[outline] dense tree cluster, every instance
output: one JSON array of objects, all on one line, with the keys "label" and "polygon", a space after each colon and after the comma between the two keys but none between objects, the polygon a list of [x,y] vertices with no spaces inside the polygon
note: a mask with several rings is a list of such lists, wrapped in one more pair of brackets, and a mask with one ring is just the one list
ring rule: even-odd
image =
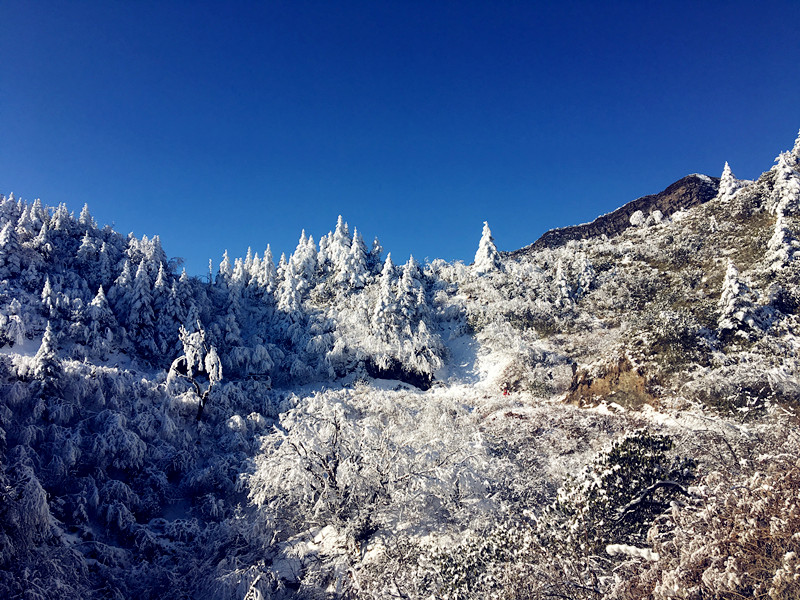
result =
[{"label": "dense tree cluster", "polygon": [[85,205],[77,217],[65,207],[0,196],[0,597],[284,599],[288,598],[603,598],[798,597],[798,466],[791,456],[800,392],[798,373],[800,138],[756,181],[736,180],[726,162],[717,198],[688,210],[634,214],[629,229],[539,250],[514,260],[499,251],[485,222],[473,264],[393,260],[376,239],[371,247],[342,219],[317,241],[303,230],[294,251],[275,260],[271,248],[236,259],[225,252],[206,280],[188,276],[165,252],[158,236],[135,238],[98,225]]}]

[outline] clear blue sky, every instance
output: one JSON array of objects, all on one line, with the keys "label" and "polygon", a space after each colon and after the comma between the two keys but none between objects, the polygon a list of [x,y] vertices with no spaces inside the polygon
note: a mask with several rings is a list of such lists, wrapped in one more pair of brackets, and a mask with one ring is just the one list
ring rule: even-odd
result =
[{"label": "clear blue sky", "polygon": [[209,257],[217,264],[226,247],[234,257],[271,243],[276,255],[292,251],[303,228],[317,239],[334,226],[339,213],[370,242],[376,234],[397,262],[414,257],[472,260],[484,220],[489,220],[498,247],[509,251],[532,242],[547,229],[586,221],[696,171],[718,176],[726,159],[740,178],[756,178],[781,150],[790,149],[800,127],[800,1],[752,2],[546,2],[330,1],[196,2],[4,0],[0,5],[0,192],[53,205],[63,202],[77,212],[86,201],[97,220],[138,236],[159,234],[168,255],[184,257],[190,274],[204,274]]}]

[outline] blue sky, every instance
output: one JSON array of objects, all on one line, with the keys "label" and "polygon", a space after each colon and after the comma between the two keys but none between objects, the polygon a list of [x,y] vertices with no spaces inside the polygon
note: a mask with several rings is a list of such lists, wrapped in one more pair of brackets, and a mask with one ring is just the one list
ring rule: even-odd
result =
[{"label": "blue sky", "polygon": [[700,172],[718,176],[726,159],[740,178],[754,178],[770,167],[776,154],[791,147],[800,127],[800,2],[461,2],[415,1],[333,2],[281,1],[248,2],[6,1],[0,3],[0,192],[78,210],[86,202],[97,220],[138,236],[159,234],[168,256],[183,256],[190,274],[204,274],[210,257],[217,265],[225,248],[235,257],[271,244],[276,255],[293,250],[302,228],[317,238],[334,227],[339,213],[370,242],[376,234],[397,263],[413,256],[472,261],[484,220],[488,220],[499,248],[509,251],[532,242],[548,229],[588,221],[642,195],[657,192],[686,174]]}]

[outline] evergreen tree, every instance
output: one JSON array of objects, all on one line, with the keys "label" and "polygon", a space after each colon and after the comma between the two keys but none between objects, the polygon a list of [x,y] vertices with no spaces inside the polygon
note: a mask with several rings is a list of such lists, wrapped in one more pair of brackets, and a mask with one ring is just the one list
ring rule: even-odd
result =
[{"label": "evergreen tree", "polygon": [[722,287],[722,292],[718,305],[719,313],[718,328],[721,333],[726,334],[740,329],[744,326],[755,327],[755,321],[752,314],[753,304],[750,290],[740,279],[739,272],[732,261],[729,261]]},{"label": "evergreen tree", "polygon": [[97,225],[95,221],[91,215],[89,211],[88,204],[85,203],[80,213],[79,217],[78,222],[80,226],[86,229],[97,229]]},{"label": "evergreen tree", "polygon": [[343,273],[351,289],[358,289],[362,288],[366,285],[368,276],[367,257],[367,250],[362,238],[355,228],[353,238],[345,263],[345,267]]},{"label": "evergreen tree", "polygon": [[774,213],[780,212],[786,215],[795,215],[800,207],[800,173],[796,170],[798,163],[792,153],[785,152],[780,154],[776,160],[777,164],[773,169],[776,175],[770,206]]},{"label": "evergreen tree", "polygon": [[104,241],[102,243],[98,253],[97,264],[97,278],[102,286],[110,286],[112,283],[112,274],[111,259],[109,255],[108,244]]},{"label": "evergreen tree", "polygon": [[131,307],[132,297],[133,277],[131,271],[131,264],[130,259],[125,258],[119,275],[116,279],[108,294],[108,298],[119,321],[123,324],[127,324]]},{"label": "evergreen tree", "polygon": [[386,337],[395,324],[391,318],[393,310],[395,307],[395,295],[393,291],[395,280],[395,270],[391,257],[391,253],[388,253],[380,276],[378,297],[376,303],[372,316],[372,322],[379,332]]},{"label": "evergreen tree", "polygon": [[54,247],[51,240],[49,230],[47,223],[43,223],[39,232],[35,239],[33,241],[33,248],[39,252],[43,259],[48,260],[51,256],[54,250]]},{"label": "evergreen tree", "polygon": [[774,232],[768,243],[767,261],[770,263],[770,268],[774,271],[780,270],[792,260],[797,249],[800,244],[794,237],[786,224],[782,211],[779,210],[777,216],[774,228]]},{"label": "evergreen tree", "polygon": [[573,298],[572,289],[567,278],[567,274],[563,258],[559,258],[556,264],[556,269],[553,281],[555,296],[555,304],[557,307],[566,308],[572,304]]},{"label": "evergreen tree", "polygon": [[377,237],[375,237],[367,259],[367,267],[370,274],[376,275],[380,273],[383,263],[382,258],[383,249]]},{"label": "evergreen tree", "polygon": [[501,269],[501,262],[499,253],[493,241],[493,238],[487,221],[485,221],[479,246],[475,256],[474,265],[475,272],[479,274]]},{"label": "evergreen tree", "polygon": [[35,356],[31,365],[31,374],[35,379],[42,380],[56,377],[60,371],[60,361],[57,355],[57,346],[56,337],[51,323],[49,320],[43,337],[41,345]]},{"label": "evergreen tree", "polygon": [[97,293],[87,308],[86,313],[88,322],[85,341],[96,355],[105,360],[113,347],[113,333],[117,326],[117,321],[109,305],[102,286],[100,286]]},{"label": "evergreen tree", "polygon": [[717,196],[717,200],[723,202],[727,202],[734,196],[737,191],[743,187],[743,183],[735,177],[727,161],[726,160],[720,180],[719,188]]},{"label": "evergreen tree", "polygon": [[145,260],[139,264],[131,292],[130,311],[127,323],[128,332],[137,346],[153,357],[157,352],[154,340],[154,325],[155,317],[152,306],[152,296],[148,271]]},{"label": "evergreen tree", "polygon": [[228,251],[224,250],[223,259],[220,264],[219,270],[217,274],[216,281],[217,285],[227,286],[229,280],[232,274],[232,269],[230,260],[228,255]]},{"label": "evergreen tree", "polygon": [[21,270],[21,247],[18,240],[17,230],[10,220],[3,227],[0,233],[0,276],[11,277],[19,274]]},{"label": "evergreen tree", "polygon": [[45,282],[42,292],[40,297],[45,314],[51,319],[55,319],[58,315],[58,310],[59,300],[58,295],[52,287],[49,276],[47,276]]},{"label": "evergreen tree", "polygon": [[20,243],[26,242],[33,238],[35,234],[39,232],[41,225],[37,228],[30,215],[30,208],[25,204],[15,225],[15,229]]}]

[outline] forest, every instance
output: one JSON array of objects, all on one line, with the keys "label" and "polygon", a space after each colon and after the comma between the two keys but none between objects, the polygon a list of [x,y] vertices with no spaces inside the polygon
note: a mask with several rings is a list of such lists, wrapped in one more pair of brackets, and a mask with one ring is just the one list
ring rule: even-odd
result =
[{"label": "forest", "polygon": [[521,254],[500,252],[485,222],[472,263],[395,257],[340,217],[332,230],[315,238],[303,230],[293,254],[275,258],[270,247],[232,259],[226,251],[205,277],[189,277],[156,236],[138,238],[98,224],[88,210],[0,195],[0,598],[87,598],[339,599],[750,598],[800,598],[800,463],[798,456],[800,309],[800,137],[757,180],[738,180],[726,162],[720,178],[703,177],[718,190],[713,200],[668,214],[635,212],[624,232],[574,239]]}]

